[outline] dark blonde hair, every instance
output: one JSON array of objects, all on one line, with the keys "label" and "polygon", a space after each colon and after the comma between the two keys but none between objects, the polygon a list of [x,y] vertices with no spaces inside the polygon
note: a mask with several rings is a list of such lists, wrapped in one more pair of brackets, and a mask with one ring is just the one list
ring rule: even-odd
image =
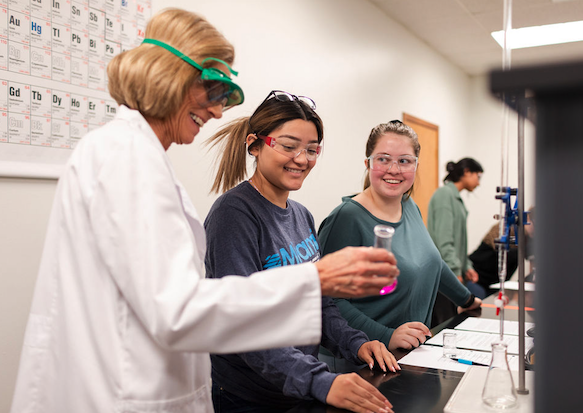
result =
[{"label": "dark blonde hair", "polygon": [[[381,137],[389,133],[392,133],[403,136],[408,138],[414,150],[415,156],[419,156],[421,147],[420,146],[416,132],[410,127],[399,121],[391,121],[391,122],[379,124],[372,129],[367,141],[365,154],[367,158],[371,156]],[[369,164],[367,161],[367,172],[365,178],[363,190],[366,190],[370,185]],[[413,184],[410,189],[404,194],[406,200],[410,197],[413,192]]]},{"label": "dark blonde hair", "polygon": [[[323,139],[323,126],[322,121],[315,111],[301,100],[285,101],[280,101],[275,98],[271,98],[264,101],[251,116],[237,119],[229,123],[208,139],[206,143],[213,147],[222,142],[223,146],[218,168],[211,192],[224,192],[232,188],[244,179],[246,175],[246,137],[250,134],[263,135],[267,136],[287,122],[298,119],[311,122],[316,126],[319,144]],[[253,147],[259,147],[264,144],[263,140],[257,139],[247,149],[248,153]]]},{"label": "dark blonde hair", "polygon": [[[119,105],[125,105],[132,109],[138,110],[142,115],[160,119],[166,118],[177,111],[193,84],[200,79],[200,71],[161,47],[151,44],[142,44],[137,47],[119,54],[112,59],[107,68],[109,92]],[[170,8],[161,11],[151,18],[147,26],[145,36],[169,44],[200,64],[206,57],[215,57],[231,65],[234,59],[234,47],[211,24],[202,17],[194,13],[179,9]]]}]

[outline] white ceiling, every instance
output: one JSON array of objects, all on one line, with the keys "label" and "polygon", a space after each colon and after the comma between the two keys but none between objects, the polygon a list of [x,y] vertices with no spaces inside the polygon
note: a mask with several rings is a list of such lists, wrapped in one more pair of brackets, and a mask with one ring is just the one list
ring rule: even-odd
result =
[{"label": "white ceiling", "polygon": [[[491,32],[503,29],[504,0],[368,0],[375,4],[389,16],[400,23],[412,33],[469,75],[485,74],[492,69],[502,68],[502,49],[491,36]],[[583,20],[583,0],[512,0],[512,27],[514,28]],[[510,58],[512,67],[549,62],[583,59],[583,41],[565,44],[513,50]]]}]

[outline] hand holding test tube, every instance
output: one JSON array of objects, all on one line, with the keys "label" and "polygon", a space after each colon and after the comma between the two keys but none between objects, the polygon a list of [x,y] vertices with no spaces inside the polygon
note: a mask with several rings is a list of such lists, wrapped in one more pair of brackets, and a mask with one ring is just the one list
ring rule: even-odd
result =
[{"label": "hand holding test tube", "polygon": [[[394,228],[390,226],[386,225],[376,225],[374,228],[375,239],[374,240],[374,247],[379,248],[383,248],[390,252],[391,252],[391,246],[392,238],[394,234]],[[385,295],[391,293],[396,289],[397,283],[397,279],[395,279],[394,283],[393,283],[382,288],[379,293],[381,295]]]}]

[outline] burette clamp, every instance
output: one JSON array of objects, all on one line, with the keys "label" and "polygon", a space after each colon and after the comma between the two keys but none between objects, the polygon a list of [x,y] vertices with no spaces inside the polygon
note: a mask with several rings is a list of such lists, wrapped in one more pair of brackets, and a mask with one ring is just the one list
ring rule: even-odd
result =
[{"label": "burette clamp", "polygon": [[[496,187],[497,194],[496,194],[495,198],[501,200],[504,204],[505,213],[503,217],[504,221],[502,234],[494,242],[507,251],[510,249],[510,245],[516,245],[517,241],[516,236],[510,234],[517,234],[516,230],[517,228],[517,199],[513,209],[512,204],[512,196],[516,197],[518,192],[517,188],[505,187]],[[510,228],[515,228],[513,233]]]},{"label": "burette clamp", "polygon": [[[519,221],[518,201],[517,197],[518,189],[509,187],[496,187],[497,195],[494,197],[501,200],[505,206],[505,212],[503,218],[496,214],[495,218],[499,219],[504,218],[504,223],[503,232],[499,238],[495,239],[495,243],[499,245],[507,251],[510,249],[511,245],[517,246],[518,242],[517,238]],[[524,210],[522,220],[523,224],[528,226],[528,212]],[[515,196],[514,206],[512,206],[512,197]]]}]

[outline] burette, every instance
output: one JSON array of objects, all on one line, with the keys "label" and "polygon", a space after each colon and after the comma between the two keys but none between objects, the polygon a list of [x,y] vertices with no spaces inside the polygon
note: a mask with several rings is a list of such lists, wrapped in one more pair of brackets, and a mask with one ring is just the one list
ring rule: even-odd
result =
[{"label": "burette", "polygon": [[[496,198],[501,200],[499,218],[499,237],[496,244],[498,249],[498,272],[500,288],[496,301],[497,313],[500,318],[500,342],[504,337],[504,306],[507,300],[504,285],[507,274],[507,256],[510,246],[519,240],[519,282],[520,286],[519,299],[519,386],[517,390],[519,394],[527,394],[529,390],[525,389],[524,336],[524,267],[525,245],[524,226],[526,222],[526,214],[524,210],[524,117],[520,107],[518,107],[518,172],[519,178],[518,187],[513,189],[508,186],[509,154],[509,117],[508,96],[502,95],[502,102],[501,170],[501,180],[497,192]],[[509,70],[511,65],[511,48],[509,44],[509,37],[512,26],[512,0],[504,0],[503,31],[503,57],[502,62],[504,71]],[[512,196],[516,197],[514,209],[512,205]],[[519,105],[520,105],[520,97],[516,98]],[[511,228],[515,229],[512,237]]]},{"label": "burette", "polygon": [[[509,142],[509,109],[504,95],[502,101],[502,125],[501,148],[501,178],[499,192],[508,189],[508,164]],[[504,302],[505,298],[504,283],[506,279],[507,269],[507,252],[508,241],[506,242],[497,244],[498,250],[498,273],[500,285],[500,291],[496,301],[497,311],[500,317],[500,341],[503,341],[504,331]],[[503,21],[503,53],[502,66],[504,71],[509,70],[511,65],[511,49],[508,43],[508,36],[512,27],[512,0],[504,0]],[[506,202],[500,202],[499,225],[499,236],[503,238],[507,230],[508,210]],[[509,229],[507,235],[510,236]],[[511,201],[508,198],[507,202]]]}]

